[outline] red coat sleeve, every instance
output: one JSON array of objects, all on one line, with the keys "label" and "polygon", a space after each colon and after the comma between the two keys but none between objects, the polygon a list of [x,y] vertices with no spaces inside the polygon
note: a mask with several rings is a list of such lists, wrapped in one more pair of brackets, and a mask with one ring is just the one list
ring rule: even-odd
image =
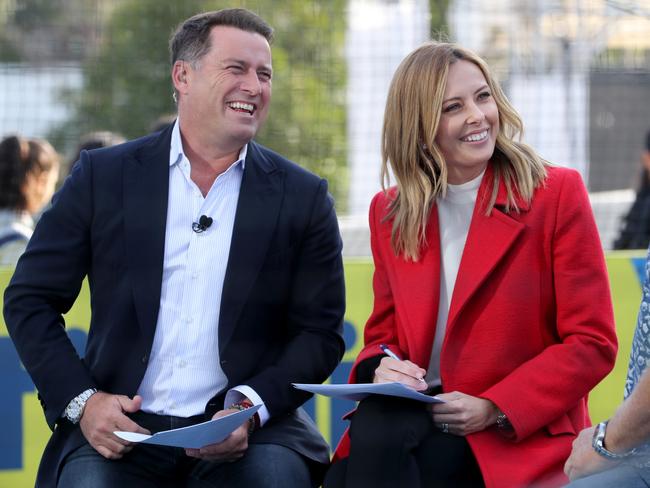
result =
[{"label": "red coat sleeve", "polygon": [[549,345],[535,357],[520,365],[500,381],[485,391],[481,396],[491,400],[507,414],[514,427],[519,441],[550,423],[566,421],[566,413],[580,402],[585,401],[588,393],[614,366],[617,344],[608,278],[602,248],[586,190],[577,172],[565,170],[552,175],[562,181],[550,182],[549,186],[558,185],[557,195],[548,199],[555,203],[548,208],[555,213],[550,252],[552,265],[555,306],[555,316],[540,317],[543,325],[539,332],[548,337]]}]

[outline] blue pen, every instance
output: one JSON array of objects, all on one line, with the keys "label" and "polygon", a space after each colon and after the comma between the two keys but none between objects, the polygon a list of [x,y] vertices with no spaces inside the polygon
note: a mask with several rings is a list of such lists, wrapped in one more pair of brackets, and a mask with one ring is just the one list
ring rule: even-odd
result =
[{"label": "blue pen", "polygon": [[[390,349],[387,345],[384,344],[380,344],[380,349],[389,357],[398,361],[402,361],[402,359],[400,358],[392,351]],[[420,381],[426,383],[424,379],[425,378],[416,378]]]},{"label": "blue pen", "polygon": [[401,361],[401,357],[400,359],[395,353],[390,350],[388,346],[384,344],[380,344],[380,349],[387,355],[393,359],[400,361]]}]

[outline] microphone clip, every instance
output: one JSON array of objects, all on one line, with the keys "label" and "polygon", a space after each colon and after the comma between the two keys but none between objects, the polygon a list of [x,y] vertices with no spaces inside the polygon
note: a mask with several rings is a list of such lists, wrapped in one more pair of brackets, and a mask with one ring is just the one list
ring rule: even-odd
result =
[{"label": "microphone clip", "polygon": [[211,226],[213,222],[212,218],[205,215],[201,215],[197,222],[192,222],[192,230],[198,234],[203,232],[207,230]]}]

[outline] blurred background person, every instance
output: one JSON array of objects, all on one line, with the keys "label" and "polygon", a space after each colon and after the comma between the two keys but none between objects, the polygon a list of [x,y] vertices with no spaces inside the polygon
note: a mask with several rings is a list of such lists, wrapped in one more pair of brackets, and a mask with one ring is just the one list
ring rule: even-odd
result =
[{"label": "blurred background person", "polygon": [[113,146],[125,142],[126,138],[122,135],[118,133],[110,131],[94,131],[83,135],[80,139],[79,144],[73,156],[70,160],[69,165],[68,172],[71,172],[74,165],[80,158],[80,155],[83,150],[89,150]]},{"label": "blurred background person", "polygon": [[168,114],[164,114],[156,118],[149,128],[149,132],[154,133],[152,132],[157,132],[161,131],[166,128],[170,125],[173,124],[177,117],[177,114],[173,113]]},{"label": "blurred background person", "polygon": [[614,244],[614,249],[646,249],[650,243],[650,130],[646,133],[645,142],[645,146],[641,156],[641,165],[640,184],[634,201],[628,213],[623,220],[621,232]]},{"label": "blurred background person", "polygon": [[59,155],[46,140],[27,138],[13,135],[5,138],[0,142],[0,266],[13,266],[24,250],[33,232],[35,217],[49,201],[52,196],[59,175],[60,161]]}]

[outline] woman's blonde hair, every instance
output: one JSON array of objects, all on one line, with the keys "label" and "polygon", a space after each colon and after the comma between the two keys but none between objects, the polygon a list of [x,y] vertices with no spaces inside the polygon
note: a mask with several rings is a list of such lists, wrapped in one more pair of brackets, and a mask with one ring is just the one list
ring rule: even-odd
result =
[{"label": "woman's blonde hair", "polygon": [[409,54],[400,64],[392,80],[387,99],[382,135],[382,187],[386,190],[390,185],[390,168],[396,180],[397,191],[389,207],[387,219],[393,219],[392,244],[395,254],[416,261],[426,243],[426,227],[433,203],[438,196],[445,196],[448,171],[444,157],[435,141],[450,65],[460,60],[472,62],[482,71],[497,106],[499,115],[499,127],[494,154],[491,159],[494,177],[491,197],[486,207],[486,214],[490,214],[495,202],[500,182],[504,182],[507,193],[506,211],[518,211],[515,195],[530,203],[534,191],[543,181],[546,175],[546,163],[528,146],[519,141],[524,128],[521,119],[506,97],[484,61],[476,54],[455,44],[440,42],[427,42]]}]

